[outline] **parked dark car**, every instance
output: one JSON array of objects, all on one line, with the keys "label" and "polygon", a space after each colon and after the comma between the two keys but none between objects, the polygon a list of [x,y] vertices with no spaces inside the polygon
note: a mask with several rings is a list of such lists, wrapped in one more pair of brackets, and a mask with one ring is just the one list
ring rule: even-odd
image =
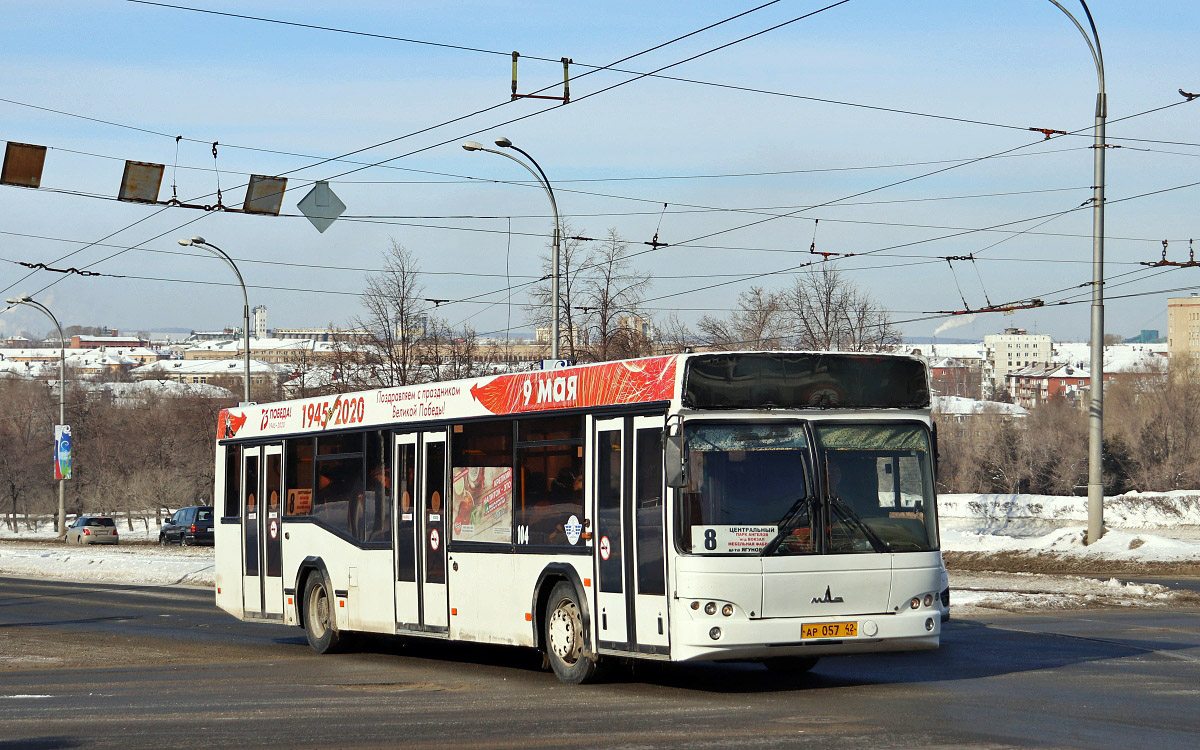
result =
[{"label": "parked dark car", "polygon": [[81,516],[72,523],[67,529],[65,540],[67,544],[118,544],[119,536],[115,523],[112,518],[104,516]]},{"label": "parked dark car", "polygon": [[214,544],[213,525],[213,506],[191,506],[180,509],[162,525],[159,536],[159,545],[177,544],[181,546],[198,545],[210,545]]}]

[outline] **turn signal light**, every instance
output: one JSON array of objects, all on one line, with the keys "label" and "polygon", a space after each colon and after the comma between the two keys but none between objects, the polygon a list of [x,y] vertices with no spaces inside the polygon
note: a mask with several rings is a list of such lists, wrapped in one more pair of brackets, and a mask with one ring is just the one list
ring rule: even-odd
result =
[{"label": "turn signal light", "polygon": [[915,610],[919,608],[921,604],[921,597],[913,597],[910,601],[910,607]]},{"label": "turn signal light", "polygon": [[727,617],[732,616],[734,609],[731,604],[725,604],[722,608],[722,614]]},{"label": "turn signal light", "polygon": [[933,594],[926,594],[924,598],[923,603],[925,607],[931,607],[933,603]]}]

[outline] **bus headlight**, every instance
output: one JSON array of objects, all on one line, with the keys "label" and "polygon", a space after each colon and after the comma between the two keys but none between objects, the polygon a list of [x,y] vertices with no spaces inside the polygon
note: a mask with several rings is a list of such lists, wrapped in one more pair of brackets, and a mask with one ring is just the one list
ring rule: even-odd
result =
[{"label": "bus headlight", "polygon": [[923,603],[925,607],[931,607],[933,603],[934,598],[932,594],[926,594],[924,597]]},{"label": "bus headlight", "polygon": [[910,601],[910,608],[915,610],[919,608],[921,604],[921,597],[913,597]]},{"label": "bus headlight", "polygon": [[722,632],[719,627],[714,627],[709,630],[709,635],[711,639],[716,640],[720,639]]},{"label": "bus headlight", "polygon": [[714,615],[717,610],[717,606],[715,602],[710,601],[705,605],[704,610],[708,615]]},{"label": "bus headlight", "polygon": [[731,604],[725,604],[722,608],[722,614],[727,617],[732,616],[734,609]]}]

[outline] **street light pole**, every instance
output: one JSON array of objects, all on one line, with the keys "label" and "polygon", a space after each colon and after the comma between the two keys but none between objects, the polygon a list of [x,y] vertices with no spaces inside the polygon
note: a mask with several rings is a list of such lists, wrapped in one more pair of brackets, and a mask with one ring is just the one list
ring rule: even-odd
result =
[{"label": "street light pole", "polygon": [[1085,39],[1095,63],[1098,80],[1094,127],[1093,242],[1091,317],[1091,340],[1088,476],[1088,545],[1097,542],[1103,535],[1103,480],[1102,476],[1103,404],[1104,275],[1103,266],[1104,242],[1105,164],[1105,131],[1107,108],[1102,50],[1093,18],[1085,1],[1080,0],[1090,28],[1090,34],[1070,12],[1056,0],[1049,0],[1069,18]]},{"label": "street light pole", "polygon": [[[65,340],[62,328],[53,313],[44,305],[34,300],[27,294],[19,297],[6,299],[9,305],[24,305],[34,307],[48,316],[55,325],[60,337],[60,376],[59,380],[60,400],[60,415],[59,424],[65,426]],[[65,537],[65,477],[59,479],[57,536],[60,540]]]},{"label": "street light pole", "polygon": [[201,237],[193,237],[189,239],[179,239],[178,243],[183,246],[191,246],[200,248],[214,254],[223,259],[235,274],[243,292],[244,306],[244,395],[243,405],[251,404],[250,391],[251,376],[250,369],[250,312],[246,287],[239,270],[229,255],[219,248]]},{"label": "street light pole", "polygon": [[536,171],[522,160],[507,153],[484,147],[477,142],[469,141],[461,144],[466,151],[484,151],[506,157],[519,164],[532,174],[545,191],[550,201],[554,217],[553,249],[552,260],[552,286],[551,293],[553,310],[551,324],[551,359],[557,360],[559,356],[560,332],[559,322],[560,314],[560,269],[561,247],[561,225],[553,189],[547,176],[535,159],[527,152],[516,146],[508,138],[502,137],[495,141],[497,146],[504,148],[511,148],[523,155],[536,167]]}]

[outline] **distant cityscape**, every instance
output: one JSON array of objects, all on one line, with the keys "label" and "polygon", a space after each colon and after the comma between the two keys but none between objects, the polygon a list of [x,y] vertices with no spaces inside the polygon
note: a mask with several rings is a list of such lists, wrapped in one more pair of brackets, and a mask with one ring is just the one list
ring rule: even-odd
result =
[{"label": "distant cityscape", "polygon": [[[1086,404],[1090,378],[1090,351],[1087,342],[1052,341],[1052,336],[1010,327],[977,341],[959,338],[916,337],[905,340],[896,351],[923,356],[930,365],[933,391],[943,411],[978,411],[978,402],[1006,403],[1027,410],[1051,398],[1063,398],[1082,407]],[[126,333],[106,328],[101,335],[71,335],[65,343],[66,363],[74,378],[104,392],[121,393],[125,383],[152,383],[156,389],[219,397],[235,397],[245,371],[244,331],[230,326],[221,330]],[[337,390],[355,353],[377,344],[378,338],[367,330],[343,328],[268,327],[266,307],[254,307],[250,346],[250,378],[254,388],[269,388],[281,399],[310,394],[315,389]],[[1167,337],[1155,329],[1144,329],[1132,337],[1108,336],[1104,349],[1104,382],[1125,378],[1160,377],[1170,361],[1194,361],[1200,354],[1200,297],[1169,299]],[[473,342],[472,361],[487,372],[535,369],[549,353],[549,329],[537,329],[524,336]],[[58,376],[59,346],[56,335],[39,340],[23,336],[0,338],[0,377],[55,380]],[[621,319],[620,325],[634,328],[660,350],[653,327],[645,319]],[[581,345],[586,338],[567,331]],[[693,349],[706,349],[699,341]]]}]

